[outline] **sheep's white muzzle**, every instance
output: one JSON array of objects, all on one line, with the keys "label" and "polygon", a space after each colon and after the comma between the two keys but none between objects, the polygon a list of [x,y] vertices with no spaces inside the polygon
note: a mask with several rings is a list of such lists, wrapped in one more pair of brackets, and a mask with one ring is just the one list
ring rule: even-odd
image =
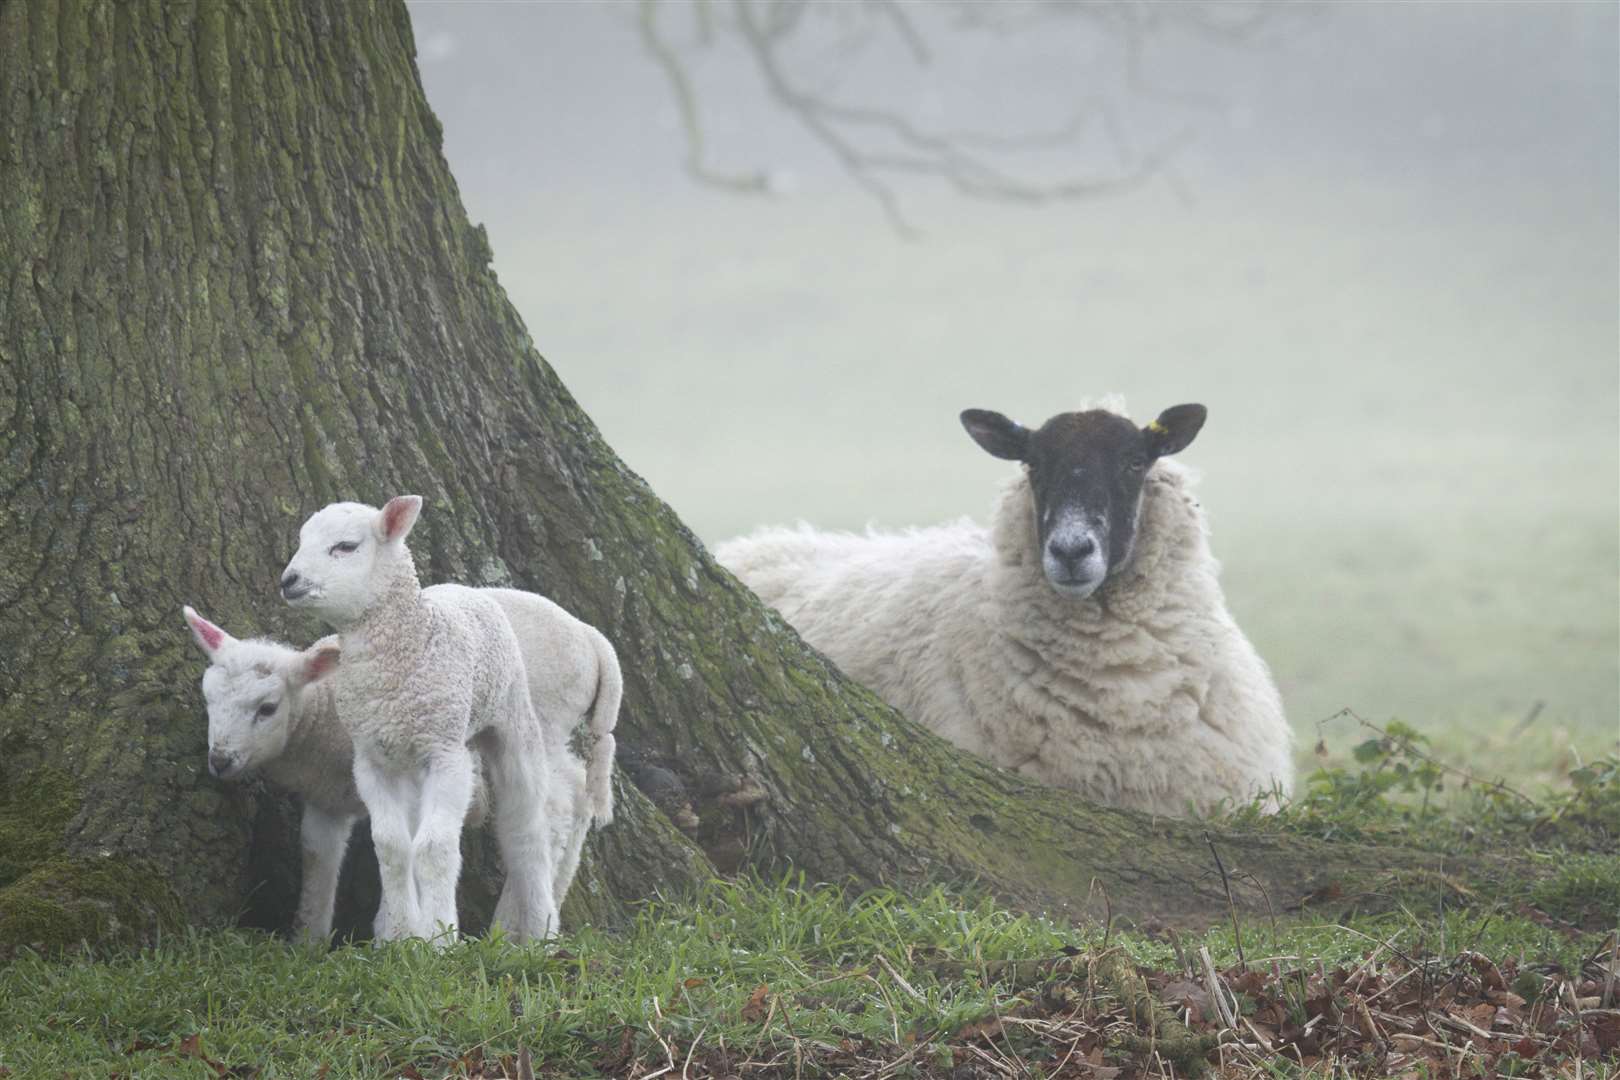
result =
[{"label": "sheep's white muzzle", "polygon": [[1107,534],[1081,519],[1072,518],[1061,522],[1048,534],[1042,553],[1042,569],[1049,583],[1059,594],[1076,598],[1087,597],[1100,586],[1107,574],[1106,549]]}]

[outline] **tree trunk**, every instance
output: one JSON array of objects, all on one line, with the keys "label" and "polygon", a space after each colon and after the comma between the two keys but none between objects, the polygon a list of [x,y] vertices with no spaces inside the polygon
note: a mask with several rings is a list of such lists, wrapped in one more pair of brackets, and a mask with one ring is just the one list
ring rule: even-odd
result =
[{"label": "tree trunk", "polygon": [[[687,529],[613,453],[537,352],[491,271],[486,233],[468,222],[417,75],[408,12],[398,0],[143,0],[0,0],[0,490],[0,945],[134,939],[178,921],[285,923],[297,884],[286,801],[207,777],[199,657],[179,613],[188,602],[237,635],[265,633],[303,644],[323,629],[280,604],[274,586],[304,516],[331,500],[422,493],[427,507],[411,541],[425,579],[540,590],[608,633],[627,676],[619,739],[632,774],[683,820],[708,857],[620,775],[620,820],[595,838],[569,917],[610,919],[617,903],[738,866],[865,882],[974,879],[1014,903],[1061,910],[1084,903],[1096,878],[1119,910],[1193,919],[1220,913],[1226,901],[1198,828],[1084,805],[955,752],[849,682],[711,560]],[[1253,874],[1278,907],[1332,881],[1351,891],[1432,860],[1265,835],[1220,839],[1228,866]],[[494,867],[473,836],[466,904],[486,912]],[[350,923],[365,918],[364,874],[347,875]]]}]

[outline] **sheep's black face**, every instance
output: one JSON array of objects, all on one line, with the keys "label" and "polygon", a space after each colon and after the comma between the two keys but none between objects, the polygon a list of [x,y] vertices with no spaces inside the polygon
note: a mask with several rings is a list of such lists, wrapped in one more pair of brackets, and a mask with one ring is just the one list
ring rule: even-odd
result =
[{"label": "sheep's black face", "polygon": [[1180,405],[1167,410],[1143,429],[1119,415],[1103,410],[1058,414],[1034,432],[992,411],[971,409],[960,414],[965,429],[987,451],[997,457],[1023,462],[1028,470],[1035,506],[1039,552],[1045,577],[1057,592],[1078,598],[1089,596],[1112,574],[1128,563],[1134,550],[1145,476],[1155,459],[1185,449],[1200,429],[1207,413],[1202,405]]}]

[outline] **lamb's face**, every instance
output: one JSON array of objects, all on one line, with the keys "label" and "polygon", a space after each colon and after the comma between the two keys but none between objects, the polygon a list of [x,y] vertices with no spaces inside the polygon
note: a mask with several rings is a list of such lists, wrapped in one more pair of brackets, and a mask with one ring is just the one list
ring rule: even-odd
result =
[{"label": "lamb's face", "polygon": [[[263,642],[234,642],[215,655],[214,661],[204,673],[202,687],[208,710],[209,752],[209,773],[221,779],[233,779],[282,755],[290,733],[291,698],[294,690],[285,675],[286,667],[279,657],[248,655],[266,650]],[[295,658],[298,654],[289,648],[284,652]]]},{"label": "lamb's face", "polygon": [[303,689],[336,668],[340,654],[336,637],[323,639],[302,653],[287,646],[263,640],[238,640],[186,607],[185,614],[199,645],[212,661],[201,682],[207,707],[209,742],[208,762],[210,774],[222,779],[233,779],[282,755],[291,732],[291,719]]},{"label": "lamb's face", "polygon": [[1140,429],[1125,417],[1102,409],[1056,415],[1035,431],[1029,431],[998,413],[969,409],[962,414],[962,423],[981,446],[995,456],[1025,463],[1034,500],[1038,556],[1046,579],[1058,593],[1077,598],[1089,597],[1109,576],[1128,564],[1134,551],[1145,477],[1154,460],[1188,446],[1207,414],[1201,405],[1182,405],[1166,410],[1159,418]]},{"label": "lamb's face", "polygon": [[381,587],[379,570],[400,556],[404,539],[419,512],[421,500],[413,495],[393,499],[381,510],[357,503],[334,503],[313,514],[300,529],[300,546],[288,564],[279,584],[282,595],[291,606],[310,608],[331,625],[341,628],[352,624],[373,604]]}]

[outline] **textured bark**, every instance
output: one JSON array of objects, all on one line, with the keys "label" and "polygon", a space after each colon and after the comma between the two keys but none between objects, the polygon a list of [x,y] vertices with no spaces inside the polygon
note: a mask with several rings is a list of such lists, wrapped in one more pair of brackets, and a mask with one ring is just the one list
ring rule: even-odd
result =
[{"label": "textured bark", "polygon": [[[10,942],[132,937],[177,918],[285,923],[293,893],[286,804],[206,777],[199,658],[178,613],[189,602],[232,631],[309,641],[322,629],[280,605],[273,587],[304,516],[330,500],[420,492],[428,504],[411,541],[425,579],[537,588],[603,629],[618,647],[627,679],[620,743],[667,810],[692,797],[699,841],[721,867],[797,868],[822,881],[975,880],[1022,905],[1078,906],[1099,878],[1118,909],[1196,919],[1225,905],[1197,829],[1086,806],[968,758],[904,721],[844,678],[724,572],[644,483],[620,463],[539,355],[491,272],[487,236],[466,219],[417,76],[408,14],[398,0],[143,0],[0,0],[0,695],[0,949]],[[621,818],[597,838],[571,917],[609,918],[618,902],[696,880],[712,868],[660,811],[621,781]],[[1254,874],[1279,906],[1333,879],[1353,890],[1390,872],[1421,872],[1429,858],[1271,837],[1223,837],[1227,863]],[[491,866],[474,837],[468,904],[486,903]],[[363,882],[345,900],[352,919],[364,912]]]}]

